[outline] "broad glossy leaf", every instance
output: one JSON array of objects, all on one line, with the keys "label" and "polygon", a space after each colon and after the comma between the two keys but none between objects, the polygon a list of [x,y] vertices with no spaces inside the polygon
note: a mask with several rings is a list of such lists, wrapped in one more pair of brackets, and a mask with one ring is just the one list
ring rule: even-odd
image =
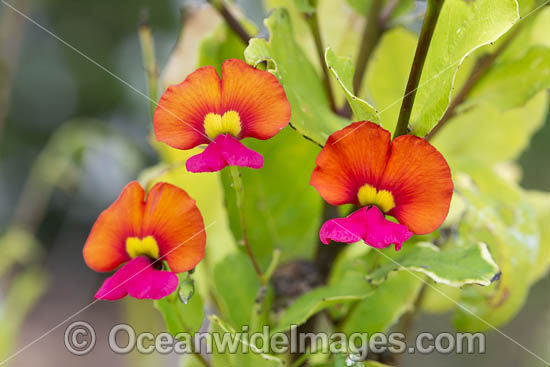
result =
[{"label": "broad glossy leaf", "polygon": [[427,56],[412,112],[410,126],[413,134],[420,136],[427,134],[443,115],[448,106],[455,76],[458,69],[466,57],[478,48],[486,44],[493,42],[509,30],[515,21],[519,18],[517,1],[513,0],[478,0],[470,2],[459,0],[446,0],[442,9]]},{"label": "broad glossy leaf", "polygon": [[[265,141],[250,139],[245,140],[245,144],[264,156],[264,166],[261,170],[241,169],[245,200],[245,215],[249,240],[253,251],[265,268],[269,263],[273,250],[279,248],[282,254],[282,262],[296,257],[311,258],[318,243],[318,231],[320,224],[322,205],[321,199],[309,182],[310,177],[319,148],[304,139],[292,129],[286,128],[273,138]],[[235,204],[236,200],[230,173],[225,169],[222,174],[231,226],[236,238],[241,239],[239,214]]]},{"label": "broad glossy leaf", "polygon": [[480,105],[475,108],[458,115],[448,122],[446,126],[436,135],[432,142],[448,160],[452,162],[459,159],[470,159],[478,163],[482,162],[489,164],[516,159],[527,145],[532,135],[543,125],[547,106],[546,92],[541,92],[522,107],[506,111],[502,111],[497,108],[486,103]]},{"label": "broad glossy leaf", "polygon": [[425,274],[436,282],[456,287],[460,287],[467,284],[489,285],[498,273],[498,268],[484,243],[479,243],[464,247],[457,247],[441,250],[429,242],[419,242],[404,246],[402,250],[392,259],[395,261],[389,261],[367,276],[375,284],[382,283],[391,271],[406,270]]},{"label": "broad glossy leaf", "polygon": [[196,292],[187,304],[182,303],[175,294],[170,295],[162,299],[154,301],[155,308],[161,313],[166,325],[167,331],[174,335],[182,332],[193,333],[197,332],[200,328],[203,322],[204,317],[203,304],[200,294]]},{"label": "broad glossy leaf", "polygon": [[347,100],[350,105],[354,115],[353,121],[369,121],[378,122],[379,118],[375,109],[366,101],[354,95],[353,91],[353,83],[354,67],[350,57],[345,57],[337,56],[330,47],[326,49],[325,56],[325,60],[328,68],[344,92]]},{"label": "broad glossy leaf", "polygon": [[[509,29],[518,17],[516,0],[479,0],[470,2],[461,0],[446,0],[438,21],[423,71],[412,112],[410,128],[415,135],[424,136],[439,120],[447,109],[457,71],[467,56],[480,47],[496,40]],[[416,46],[416,36],[410,32],[400,29],[394,29],[384,36],[372,62],[368,75],[369,88],[376,103],[377,109],[381,112],[382,122],[386,128],[394,129]]]},{"label": "broad glossy leaf", "polygon": [[306,322],[313,315],[333,305],[362,300],[368,295],[362,289],[358,289],[343,287],[339,284],[332,284],[334,285],[319,287],[299,297],[285,312],[281,317],[274,332],[289,330],[292,325],[300,325]]},{"label": "broad glossy leaf", "polygon": [[214,267],[214,283],[217,301],[221,312],[229,321],[233,325],[239,328],[243,325],[248,325],[251,317],[257,292],[260,286],[257,276],[248,257],[242,252],[236,252],[229,255]]},{"label": "broad glossy leaf", "polygon": [[540,46],[531,48],[524,56],[519,59],[500,63],[494,67],[490,69],[487,73],[476,85],[468,99],[468,104],[475,104],[485,100],[503,110],[506,110],[522,106],[537,93],[550,87],[550,48]]},{"label": "broad glossy leaf", "polygon": [[252,39],[245,51],[245,58],[248,63],[255,66],[262,62],[269,62],[270,70],[279,80],[283,86],[292,108],[291,124],[300,134],[322,146],[331,133],[344,127],[348,123],[331,112],[325,92],[319,75],[296,41],[291,25],[289,13],[283,9],[275,9],[265,23],[270,32],[270,40],[258,39]]},{"label": "broad glossy leaf", "polygon": [[[211,331],[220,337],[218,338],[229,337],[227,346],[236,346],[236,353],[230,353],[226,351],[220,351],[216,350],[216,343],[214,343],[214,348],[212,356],[213,367],[276,367],[283,366],[284,362],[279,358],[262,352],[259,348],[237,334],[237,331],[232,326],[215,315],[210,316],[211,326]],[[247,351],[245,354],[243,350]]]},{"label": "broad glossy leaf", "polygon": [[470,312],[460,309],[456,312],[454,321],[457,328],[461,330],[483,330],[493,326],[497,327],[511,319],[523,305],[529,289],[531,276],[539,249],[538,230],[534,212],[528,204],[523,192],[512,184],[502,180],[487,167],[471,163],[462,167],[467,170],[473,179],[472,181],[462,174],[457,175],[455,182],[457,189],[467,201],[467,210],[464,218],[459,227],[457,240],[467,244],[473,241],[482,241],[488,244],[489,249],[502,273],[500,279],[488,287],[470,286],[464,288],[460,302]]},{"label": "broad glossy leaf", "polygon": [[540,246],[536,261],[531,278],[533,282],[537,281],[547,273],[550,262],[550,225],[549,227],[550,219],[550,193],[538,191],[529,191],[526,193],[527,199],[534,209],[536,213],[540,235]]},{"label": "broad glossy leaf", "polygon": [[387,280],[377,287],[363,300],[359,304],[347,320],[342,327],[344,332],[349,334],[355,332],[365,332],[371,334],[378,332],[384,332],[396,322],[406,312],[411,309],[423,283],[424,276],[420,275],[412,274],[408,272],[394,272],[389,275]]}]

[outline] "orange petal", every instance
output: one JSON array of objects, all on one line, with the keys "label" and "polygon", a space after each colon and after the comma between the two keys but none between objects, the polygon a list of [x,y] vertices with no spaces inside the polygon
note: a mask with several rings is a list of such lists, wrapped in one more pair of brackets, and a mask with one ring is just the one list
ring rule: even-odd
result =
[{"label": "orange petal", "polygon": [[204,131],[204,118],[209,113],[218,113],[221,99],[221,82],[215,68],[208,66],[198,69],[189,75],[182,83],[170,86],[160,99],[154,114],[154,128],[157,140],[163,142],[177,149],[189,149],[210,141]]},{"label": "orange petal", "polygon": [[233,110],[238,112],[242,126],[242,131],[239,138],[252,137],[263,140],[273,137],[290,122],[291,109],[283,88],[276,78],[269,72],[253,68],[241,60],[235,59],[229,59],[222,64],[222,112]]},{"label": "orange petal", "polygon": [[393,216],[415,234],[424,234],[432,232],[440,226],[447,216],[453,189],[453,185],[449,166],[442,155],[424,139],[410,135],[403,135],[393,140],[390,156],[383,178],[378,188],[389,190],[393,194],[396,206],[388,214]]},{"label": "orange petal", "polygon": [[93,226],[85,245],[83,251],[84,258],[87,265],[95,271],[109,271],[113,270],[129,259],[126,249],[126,238],[140,235],[142,225],[144,202],[144,191],[140,185],[135,180],[126,186],[122,191],[119,197],[114,203],[101,213]]},{"label": "orange petal", "polygon": [[152,235],[158,243],[160,257],[167,261],[172,271],[178,273],[193,269],[204,257],[206,235],[202,216],[195,204],[195,200],[189,197],[185,191],[173,185],[166,183],[157,183],[148,194],[145,206],[142,236]]},{"label": "orange petal", "polygon": [[348,203],[359,205],[357,194],[360,187],[366,183],[372,186],[376,187],[382,176],[389,155],[390,145],[390,133],[372,122],[361,121],[352,124],[332,134],[316,159],[316,167],[313,172],[310,183],[329,204],[340,205]]}]

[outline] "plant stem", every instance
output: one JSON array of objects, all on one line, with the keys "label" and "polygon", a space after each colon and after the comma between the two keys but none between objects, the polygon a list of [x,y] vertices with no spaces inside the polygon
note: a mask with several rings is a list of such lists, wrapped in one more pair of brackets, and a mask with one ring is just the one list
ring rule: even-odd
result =
[{"label": "plant stem", "polygon": [[148,22],[147,15],[145,15],[139,27],[138,33],[142,52],[142,58],[145,69],[148,88],[148,93],[150,98],[151,120],[152,121],[156,107],[156,103],[158,100],[158,69],[155,54],[155,46],[151,28]]},{"label": "plant stem", "polygon": [[[405,343],[408,339],[408,335],[412,330],[413,323],[420,310],[426,293],[427,287],[426,283],[421,286],[412,308],[409,312],[402,316],[398,326],[398,331],[402,333],[405,337]],[[398,359],[400,355],[396,354],[395,356],[396,360],[396,365],[399,365],[399,360]]]},{"label": "plant stem", "polygon": [[383,19],[380,16],[384,2],[383,0],[373,0],[369,10],[369,12],[362,36],[362,40],[356,62],[354,79],[353,82],[353,89],[356,96],[360,93],[362,84],[368,63],[373,52],[384,31],[384,24],[382,24]]},{"label": "plant stem", "polygon": [[[319,241],[315,258],[315,264],[318,270],[322,280],[324,283],[328,278],[332,266],[337,256],[342,250],[346,248],[346,245],[342,244],[336,245],[326,245]],[[323,201],[323,211],[321,224],[331,219],[338,217],[339,213],[338,208]]]},{"label": "plant stem", "polygon": [[249,44],[248,43],[252,37],[249,34],[240,23],[233,15],[229,10],[225,4],[223,0],[207,0],[218,12],[224,19],[229,27],[234,31],[245,44]]},{"label": "plant stem", "polygon": [[320,63],[322,69],[323,77],[322,79],[329,103],[332,111],[338,113],[337,109],[334,94],[330,82],[329,74],[327,66],[325,60],[325,48],[324,48],[321,34],[318,19],[317,12],[313,12],[304,14],[304,15],[314,39],[316,50]]},{"label": "plant stem", "polygon": [[424,138],[428,140],[432,139],[450,119],[455,116],[457,107],[465,101],[468,95],[482,77],[489,69],[495,61],[511,43],[519,33],[522,27],[522,23],[518,23],[514,28],[508,38],[501,43],[494,53],[482,57],[478,60],[460,91],[456,95],[440,120],[434,127]]},{"label": "plant stem", "polygon": [[[0,141],[1,141],[10,103],[11,89],[11,85],[15,71],[18,66],[18,60],[20,55],[25,34],[26,24],[25,19],[9,11],[4,11],[0,16]],[[23,0],[18,2],[18,9],[23,13],[30,14],[30,0]]]},{"label": "plant stem", "polygon": [[418,87],[427,55],[440,13],[445,0],[428,0],[426,13],[420,34],[414,58],[401,107],[397,124],[393,138],[403,135],[408,133],[408,126],[415,98]]},{"label": "plant stem", "polygon": [[230,166],[230,170],[236,195],[236,205],[239,213],[240,219],[241,228],[242,236],[242,241],[246,249],[248,255],[257,274],[259,279],[262,286],[265,285],[265,279],[261,270],[256,260],[252,251],[248,240],[244,208],[244,190],[243,186],[240,172],[237,166]]}]

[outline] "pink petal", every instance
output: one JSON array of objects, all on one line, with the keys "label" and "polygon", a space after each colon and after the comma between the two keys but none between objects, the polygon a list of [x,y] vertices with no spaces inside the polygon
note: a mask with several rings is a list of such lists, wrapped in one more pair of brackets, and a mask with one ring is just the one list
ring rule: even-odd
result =
[{"label": "pink petal", "polygon": [[369,245],[378,248],[384,248],[394,244],[397,252],[400,249],[403,243],[411,237],[412,233],[403,225],[386,220],[382,212],[375,206],[362,208],[354,212],[345,218],[332,219],[324,223],[320,231],[320,238],[323,243],[327,244],[332,240],[337,242],[350,243],[356,242],[361,239]]},{"label": "pink petal", "polygon": [[154,269],[151,265],[151,260],[144,256],[140,256],[131,260],[118,270],[110,277],[106,279],[101,287],[95,295],[95,299],[108,300],[116,300],[122,298],[127,295],[140,299],[160,299],[170,294],[175,291],[178,285],[178,278],[176,274],[168,271],[162,271]]},{"label": "pink petal", "polygon": [[375,206],[365,208],[365,221],[367,229],[363,239],[368,245],[378,248],[384,248],[390,246],[391,244],[395,244],[395,250],[399,251],[403,242],[407,241],[412,236],[412,232],[409,231],[406,226],[386,220],[383,213]]},{"label": "pink petal", "polygon": [[229,134],[224,134],[218,136],[215,140],[211,142],[203,152],[188,159],[186,163],[187,170],[191,172],[213,172],[218,171],[229,165],[254,168],[257,169],[263,167],[263,157],[258,153],[244,146],[240,141]]},{"label": "pink petal", "polygon": [[345,218],[331,219],[324,223],[320,231],[320,239],[324,244],[328,244],[331,240],[343,243],[353,243],[361,240],[365,233],[366,227],[364,221],[364,215],[362,211],[364,209],[361,209],[354,212]]}]

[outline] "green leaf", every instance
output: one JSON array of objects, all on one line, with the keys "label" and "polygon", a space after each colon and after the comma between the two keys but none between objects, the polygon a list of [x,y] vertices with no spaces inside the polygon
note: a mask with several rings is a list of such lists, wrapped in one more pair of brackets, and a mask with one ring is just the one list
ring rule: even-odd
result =
[{"label": "green leaf", "polygon": [[550,87],[550,48],[542,47],[533,47],[521,58],[516,60],[500,63],[489,70],[484,76],[476,85],[468,99],[467,105],[475,104],[481,101],[486,101],[504,110],[523,106],[526,102],[539,92]]},{"label": "green leaf", "polygon": [[456,327],[460,330],[478,331],[490,328],[489,324],[496,327],[508,321],[519,311],[527,296],[534,267],[539,249],[538,230],[534,211],[528,204],[523,192],[513,184],[503,180],[487,167],[469,162],[458,169],[466,170],[471,178],[463,174],[455,174],[455,186],[466,200],[467,209],[458,229],[457,241],[465,244],[480,241],[487,243],[492,254],[502,273],[500,279],[487,287],[466,286],[461,296],[460,302],[468,311],[461,308],[456,312],[454,320]]},{"label": "green leaf", "polygon": [[467,284],[489,285],[498,273],[498,268],[484,243],[479,243],[465,247],[453,247],[443,251],[429,242],[421,242],[406,245],[394,258],[367,276],[373,283],[378,284],[383,282],[391,271],[406,270],[425,274],[436,282],[455,287],[460,287]]},{"label": "green leaf", "polygon": [[196,292],[187,304],[182,303],[175,294],[170,295],[159,300],[155,300],[154,303],[155,308],[161,313],[166,325],[166,329],[174,336],[181,332],[194,333],[198,331],[202,325],[204,317],[203,304],[200,294]]},{"label": "green leaf", "polygon": [[434,313],[436,314],[443,313],[456,309],[462,290],[458,288],[453,287],[442,284],[433,284],[426,288],[425,291],[421,306],[423,311],[430,313]]},{"label": "green leaf", "polygon": [[525,106],[507,111],[502,111],[495,107],[485,103],[473,109],[460,114],[453,118],[435,137],[431,143],[451,162],[451,167],[453,161],[469,159],[476,162],[489,164],[516,159],[528,144],[532,135],[543,125],[547,107],[547,98],[545,92],[541,92],[530,100]]},{"label": "green leaf", "polygon": [[369,121],[378,122],[379,118],[374,107],[364,100],[359,98],[353,94],[353,83],[354,67],[350,57],[341,57],[336,55],[330,47],[326,49],[325,55],[325,59],[327,66],[343,90],[354,114],[354,121]]},{"label": "green leaf", "polygon": [[519,18],[517,0],[478,0],[469,2],[461,0],[446,0],[439,18],[427,56],[412,112],[410,126],[414,135],[423,136],[427,134],[443,115],[449,104],[456,73],[466,57],[480,47],[495,41],[510,29]]},{"label": "green leaf", "polygon": [[[518,17],[517,4],[515,0],[478,0],[474,1],[446,0],[437,24],[424,67],[412,112],[410,126],[414,134],[420,136],[427,134],[443,115],[449,104],[456,74],[466,57],[483,45],[493,42],[509,30]],[[395,126],[403,94],[412,63],[416,43],[413,43],[416,38],[412,33],[401,29],[394,29],[384,36],[372,62],[368,75],[369,87],[377,107],[381,114],[383,126],[390,129]]]},{"label": "green leaf", "polygon": [[243,325],[249,325],[256,296],[260,286],[257,276],[248,257],[242,252],[236,252],[229,255],[214,267],[214,278],[216,297],[220,310],[233,326],[240,328]]},{"label": "green leaf", "polygon": [[540,233],[540,244],[539,251],[536,257],[536,262],[533,269],[531,279],[533,283],[543,277],[548,271],[550,264],[550,226],[548,225],[550,222],[550,193],[538,191],[528,191],[526,194],[528,202],[530,203],[536,212],[538,225]]},{"label": "green leaf", "polygon": [[251,40],[245,51],[245,58],[248,63],[255,66],[262,62],[272,63],[273,68],[269,70],[277,77],[283,86],[292,108],[291,124],[300,134],[318,144],[323,145],[330,134],[344,127],[348,122],[332,113],[319,75],[296,41],[291,26],[289,13],[283,9],[275,9],[265,22],[270,34],[270,41],[257,38]]},{"label": "green leaf", "polygon": [[378,332],[386,332],[403,314],[411,309],[423,283],[423,276],[409,273],[410,272],[394,272],[388,276],[387,280],[379,286],[374,288],[372,292],[363,300],[358,305],[351,315],[346,320],[342,327],[344,332],[349,334],[356,332],[360,332],[372,334]]},{"label": "green leaf", "polygon": [[367,295],[362,289],[350,289],[347,287],[341,287],[338,283],[330,286],[325,286],[317,288],[299,297],[282,315],[274,332],[282,332],[290,329],[292,325],[300,325],[306,322],[313,315],[331,306],[343,303],[358,301],[365,298]]},{"label": "green leaf", "polygon": [[[213,367],[279,367],[285,363],[280,358],[262,352],[263,350],[262,346],[256,346],[251,343],[240,335],[236,333],[235,329],[228,323],[222,320],[216,315],[210,316],[211,326],[211,331],[216,334],[221,338],[228,338],[228,345],[237,345],[236,353],[229,353],[226,351],[220,351],[216,350],[216,343],[214,343],[214,352],[212,356]],[[245,354],[243,349],[247,351]]]},{"label": "green leaf", "polygon": [[[253,251],[265,269],[275,248],[281,249],[282,262],[296,257],[311,258],[318,243],[318,236],[322,207],[322,201],[315,189],[308,183],[319,148],[304,139],[290,128],[285,128],[273,138],[265,141],[249,139],[246,145],[264,156],[264,167],[259,171],[248,169],[241,169],[244,190],[245,214],[249,239]],[[222,173],[231,227],[237,239],[242,238],[238,211],[235,204],[236,200],[230,173],[226,169]]]}]

